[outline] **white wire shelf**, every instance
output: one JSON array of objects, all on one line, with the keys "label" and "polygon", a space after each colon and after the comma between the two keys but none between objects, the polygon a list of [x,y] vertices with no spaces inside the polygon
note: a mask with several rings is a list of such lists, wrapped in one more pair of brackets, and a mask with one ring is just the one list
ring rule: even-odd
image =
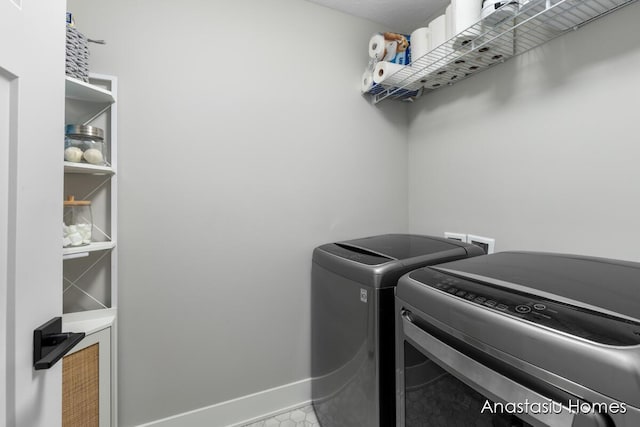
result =
[{"label": "white wire shelf", "polygon": [[592,21],[636,1],[637,0],[529,0],[517,7],[511,4],[507,4],[498,10],[419,58],[413,58],[411,65],[395,73],[391,79],[400,82],[392,88],[381,84],[375,85],[370,91],[374,103],[389,99],[411,100],[421,95],[461,81],[506,60],[543,44],[567,32],[575,30]]}]

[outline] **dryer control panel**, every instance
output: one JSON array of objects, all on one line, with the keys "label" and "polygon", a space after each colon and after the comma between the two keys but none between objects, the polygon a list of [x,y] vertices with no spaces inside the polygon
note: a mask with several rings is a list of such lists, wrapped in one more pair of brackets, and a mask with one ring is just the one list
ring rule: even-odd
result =
[{"label": "dryer control panel", "polygon": [[409,277],[423,284],[473,304],[511,316],[560,331],[592,341],[608,345],[631,346],[640,344],[640,323],[623,318],[557,301],[499,286],[494,284],[471,280],[451,274],[446,274],[425,268],[411,272]]}]

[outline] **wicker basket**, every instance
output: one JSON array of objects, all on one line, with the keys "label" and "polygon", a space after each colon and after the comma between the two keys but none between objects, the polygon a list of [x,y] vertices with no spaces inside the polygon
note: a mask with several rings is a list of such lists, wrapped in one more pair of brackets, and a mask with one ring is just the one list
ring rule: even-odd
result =
[{"label": "wicker basket", "polygon": [[89,76],[89,53],[87,37],[78,31],[75,27],[67,26],[66,37],[66,75],[79,79],[84,82],[88,82]]}]

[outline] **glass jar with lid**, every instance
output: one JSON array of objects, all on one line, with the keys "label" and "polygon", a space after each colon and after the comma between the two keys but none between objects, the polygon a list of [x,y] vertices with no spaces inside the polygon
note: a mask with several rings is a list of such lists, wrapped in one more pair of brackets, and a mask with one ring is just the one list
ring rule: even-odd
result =
[{"label": "glass jar with lid", "polygon": [[84,162],[95,165],[102,166],[109,166],[107,158],[106,146],[104,142],[104,132],[101,128],[85,125],[75,125],[71,124],[66,126],[65,131],[65,148],[64,155],[65,161],[80,163]]},{"label": "glass jar with lid", "polygon": [[72,247],[91,244],[92,238],[92,234],[93,224],[91,206],[91,201],[85,200],[75,200],[74,196],[69,196],[64,202],[63,225],[63,247]]}]

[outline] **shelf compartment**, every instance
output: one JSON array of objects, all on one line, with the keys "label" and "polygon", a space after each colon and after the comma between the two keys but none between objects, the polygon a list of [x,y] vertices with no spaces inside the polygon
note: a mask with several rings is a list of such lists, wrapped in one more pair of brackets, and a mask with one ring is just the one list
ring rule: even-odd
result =
[{"label": "shelf compartment", "polygon": [[[116,100],[115,92],[91,83],[87,83],[72,77],[65,77],[65,124],[88,124],[111,108],[115,104]],[[101,83],[103,79],[90,74],[90,81]]]},{"label": "shelf compartment", "polygon": [[90,244],[82,246],[63,248],[63,259],[71,259],[76,258],[78,254],[91,253],[91,252],[111,250],[116,247],[114,242],[94,242]]},{"label": "shelf compartment", "polygon": [[414,59],[411,65],[394,74],[393,80],[401,82],[394,87],[376,86],[372,95],[374,104],[386,99],[401,99],[403,92],[415,87],[418,82],[424,85],[424,93],[449,86],[545,43],[567,32],[575,30],[598,18],[636,1],[637,0],[531,0],[521,5],[519,9],[510,10],[511,5],[507,4],[493,14],[488,16],[421,57]]},{"label": "shelf compartment", "polygon": [[71,99],[88,102],[106,104],[111,104],[115,102],[115,99],[112,92],[94,85],[87,83],[75,78],[67,76],[65,79],[66,81],[66,98]]},{"label": "shelf compartment", "polygon": [[99,166],[90,164],[69,162],[65,161],[64,164],[64,172],[67,173],[85,174],[106,175],[111,175],[116,174],[112,167],[104,166]]}]

